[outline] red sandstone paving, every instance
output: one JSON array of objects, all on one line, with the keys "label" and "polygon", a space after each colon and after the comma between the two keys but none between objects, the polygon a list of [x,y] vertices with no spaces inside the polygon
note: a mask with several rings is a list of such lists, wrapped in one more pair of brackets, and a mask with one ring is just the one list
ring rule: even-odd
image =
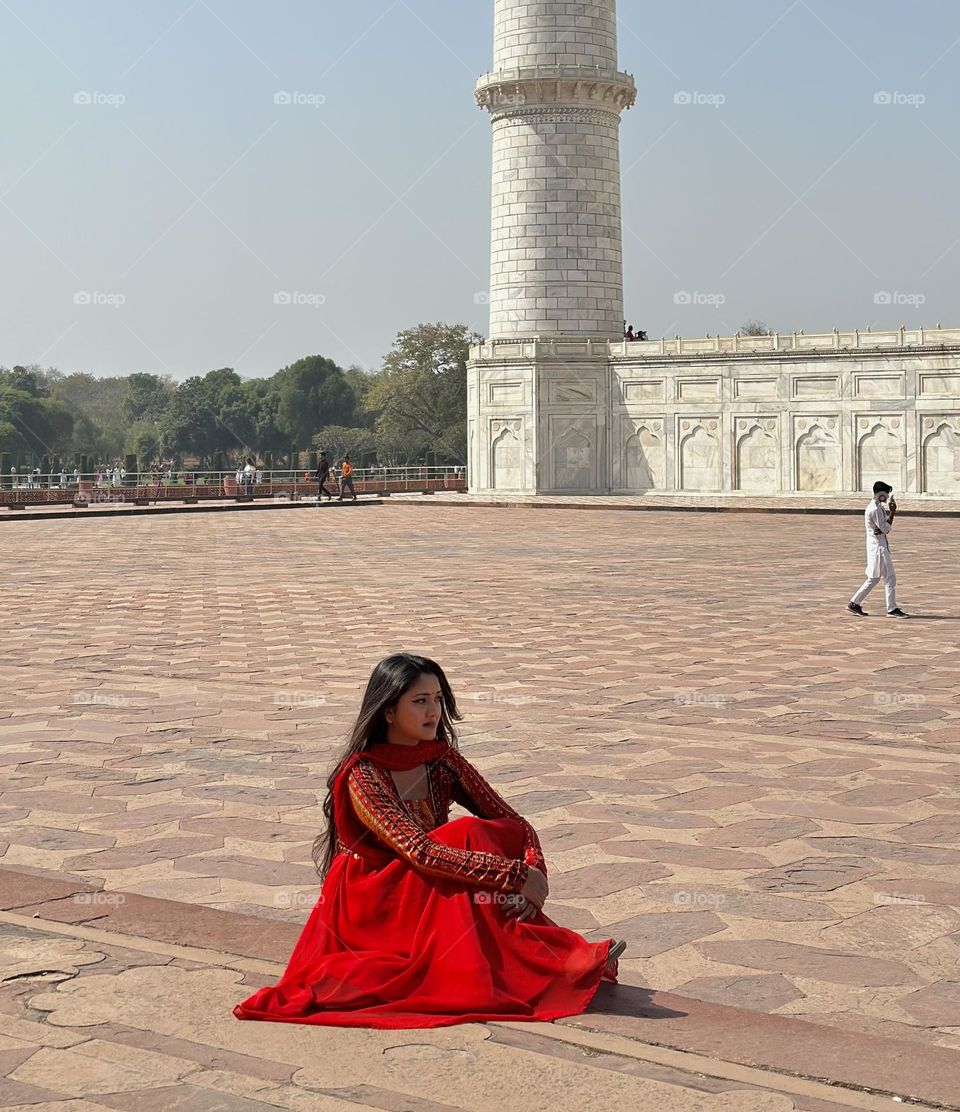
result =
[{"label": "red sandstone paving", "polygon": [[[667,990],[700,985],[705,998],[802,1015],[837,1026],[883,1022],[894,1002],[897,1027],[928,1043],[957,1023],[949,969],[923,955],[950,940],[951,918],[930,914],[956,908],[960,851],[960,706],[952,695],[960,653],[941,649],[954,627],[942,621],[849,621],[842,607],[862,575],[861,537],[856,519],[473,509],[394,506],[380,508],[375,525],[361,515],[280,514],[107,518],[83,529],[63,520],[7,525],[17,544],[0,554],[6,584],[60,552],[56,590],[11,593],[4,617],[0,690],[19,692],[15,704],[0,707],[2,867],[35,871],[35,886],[60,871],[87,876],[93,888],[155,883],[189,903],[262,910],[264,926],[302,923],[317,887],[303,854],[320,825],[318,802],[370,665],[387,651],[410,646],[447,665],[467,716],[461,747],[537,825],[549,857],[555,899],[578,929],[628,933],[636,942],[620,966],[626,980]],[[941,557],[955,542],[953,521],[898,521],[897,555],[903,605],[911,612],[952,617],[953,575]],[[106,550],[137,574],[91,580],[89,569]],[[304,557],[350,564],[336,583],[305,572]],[[256,552],[258,577],[252,584],[235,552]],[[218,895],[198,895],[197,876],[220,878]],[[705,576],[720,549],[724,575]],[[856,989],[874,984],[877,1003]],[[914,903],[884,904],[900,892]]]}]

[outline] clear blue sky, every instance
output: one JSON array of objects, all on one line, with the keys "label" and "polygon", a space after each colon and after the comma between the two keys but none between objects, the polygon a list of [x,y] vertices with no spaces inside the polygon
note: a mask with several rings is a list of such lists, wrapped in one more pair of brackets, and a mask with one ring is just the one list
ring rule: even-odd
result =
[{"label": "clear blue sky", "polygon": [[[399,330],[427,320],[462,321],[484,332],[489,243],[490,122],[472,101],[473,80],[491,65],[493,0],[0,0],[4,137],[0,184],[0,364],[29,363],[100,374],[167,371],[180,378],[226,365],[256,377],[313,352],[375,368]],[[653,336],[729,332],[752,316],[782,330],[960,323],[960,3],[951,0],[676,0],[666,3],[619,0],[621,67],[635,75],[640,95],[622,126],[626,316]],[[724,99],[722,104],[674,102],[677,93]],[[279,91],[323,103],[275,104]],[[316,303],[276,305],[281,290]],[[74,304],[78,292],[104,304]],[[902,102],[877,105],[878,92]]]}]

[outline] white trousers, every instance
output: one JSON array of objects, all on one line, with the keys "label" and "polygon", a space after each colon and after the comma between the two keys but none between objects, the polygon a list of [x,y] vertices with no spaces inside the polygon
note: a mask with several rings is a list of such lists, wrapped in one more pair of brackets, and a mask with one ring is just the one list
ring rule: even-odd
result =
[{"label": "white trousers", "polygon": [[896,597],[896,576],[889,552],[882,553],[880,569],[881,576],[868,576],[862,586],[851,599],[851,603],[860,604],[883,578],[885,589],[886,608],[888,612],[897,608]]}]

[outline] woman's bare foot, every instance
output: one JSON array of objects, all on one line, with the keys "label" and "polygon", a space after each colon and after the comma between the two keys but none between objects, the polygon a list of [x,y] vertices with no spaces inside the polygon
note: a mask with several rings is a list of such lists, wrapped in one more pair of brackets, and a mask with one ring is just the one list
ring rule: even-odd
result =
[{"label": "woman's bare foot", "polygon": [[619,958],[624,952],[627,945],[625,941],[621,940],[613,942],[608,953],[608,958],[606,966],[606,972],[612,975],[617,962]]}]

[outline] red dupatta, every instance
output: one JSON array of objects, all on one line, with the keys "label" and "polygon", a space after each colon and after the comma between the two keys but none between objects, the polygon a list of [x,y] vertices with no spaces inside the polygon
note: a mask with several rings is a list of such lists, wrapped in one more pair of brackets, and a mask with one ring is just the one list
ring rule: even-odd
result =
[{"label": "red dupatta", "polygon": [[381,866],[393,859],[394,854],[374,844],[369,830],[357,819],[349,799],[348,777],[353,766],[361,759],[370,760],[379,767],[397,771],[408,771],[418,766],[442,757],[450,748],[446,741],[426,741],[409,746],[386,742],[378,743],[351,756],[344,761],[336,777],[333,788],[335,839],[374,866]]}]

